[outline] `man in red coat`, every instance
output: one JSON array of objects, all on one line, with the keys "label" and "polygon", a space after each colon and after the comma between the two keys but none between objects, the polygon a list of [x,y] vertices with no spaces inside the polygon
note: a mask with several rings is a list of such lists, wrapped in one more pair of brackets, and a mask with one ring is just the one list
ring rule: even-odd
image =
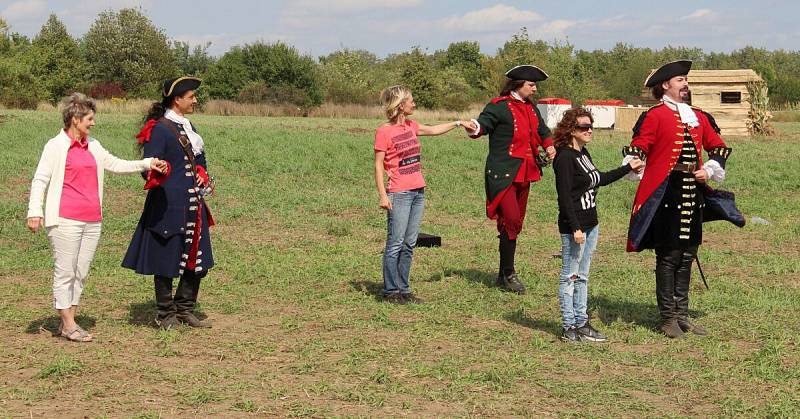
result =
[{"label": "man in red coat", "polygon": [[[690,331],[699,335],[707,334],[706,329],[692,323],[688,318],[689,288],[692,262],[702,241],[702,230],[705,184],[710,179],[720,182],[725,179],[725,162],[731,151],[719,136],[720,131],[711,115],[686,103],[689,98],[689,85],[687,75],[691,67],[691,61],[681,60],[666,64],[651,73],[645,83],[659,103],[643,113],[634,127],[632,144],[625,149],[626,161],[636,156],[647,162],[634,201],[628,234],[627,251],[654,249],[656,254],[656,297],[661,320],[660,330],[669,338],[677,338]],[[702,150],[708,151],[709,161],[703,161]]]}]

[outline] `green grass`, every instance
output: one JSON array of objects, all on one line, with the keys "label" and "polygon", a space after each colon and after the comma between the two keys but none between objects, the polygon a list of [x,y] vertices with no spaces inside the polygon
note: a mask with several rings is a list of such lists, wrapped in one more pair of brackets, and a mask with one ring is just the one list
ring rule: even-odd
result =
[{"label": "green grass", "polygon": [[[482,173],[487,143],[467,139],[460,133],[422,138],[427,201],[422,231],[443,236],[444,247],[416,249],[411,286],[427,303],[413,306],[389,306],[378,301],[386,215],[380,210],[371,175],[373,130],[381,121],[197,116],[194,120],[207,143],[210,173],[216,177],[217,193],[209,202],[218,224],[211,233],[217,265],[202,283],[199,308],[215,325],[209,330],[157,331],[152,325],[154,310],[152,280],[119,267],[145,197],[140,176],[106,176],[103,234],[82,301],[79,323],[96,337],[89,345],[52,338],[46,330],[59,324],[51,305],[51,252],[45,235],[28,233],[24,225],[29,184],[44,143],[59,130],[57,113],[4,111],[0,122],[0,284],[2,328],[0,332],[0,416],[38,415],[147,417],[249,415],[276,417],[333,416],[717,416],[791,417],[800,415],[800,285],[800,222],[800,123],[778,123],[778,138],[726,138],[733,151],[724,188],[735,192],[744,215],[769,219],[770,225],[749,224],[743,229],[720,223],[706,224],[701,256],[711,289],[706,291],[696,276],[692,287],[691,311],[698,322],[711,330],[710,337],[668,341],[653,330],[656,323],[652,252],[624,253],[625,235],[635,184],[623,181],[601,189],[598,198],[602,237],[592,267],[589,304],[593,323],[612,338],[606,345],[565,345],[557,339],[560,325],[557,295],[559,238],[556,225],[557,206],[551,170],[531,191],[528,216],[518,247],[517,268],[529,291],[524,297],[501,292],[492,286],[497,265],[495,227],[484,215]],[[139,130],[136,116],[100,114],[93,135],[119,157],[135,158],[132,135]],[[615,167],[629,135],[600,130],[590,148],[598,167]]]}]

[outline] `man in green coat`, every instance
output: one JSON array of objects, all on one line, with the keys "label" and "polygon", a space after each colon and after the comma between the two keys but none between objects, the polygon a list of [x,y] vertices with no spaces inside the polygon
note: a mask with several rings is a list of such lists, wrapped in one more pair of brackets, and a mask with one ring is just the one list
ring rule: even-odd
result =
[{"label": "man in green coat", "polygon": [[471,138],[489,135],[489,149],[485,169],[486,213],[489,218],[496,220],[499,237],[500,267],[496,283],[502,289],[523,294],[525,287],[518,279],[514,266],[516,240],[522,228],[525,217],[530,184],[541,179],[541,170],[536,161],[540,148],[545,150],[550,160],[555,156],[552,136],[531,98],[537,91],[537,83],[548,78],[547,74],[535,65],[522,65],[513,68],[506,73],[507,80],[498,97],[491,100],[475,121],[478,125]]}]

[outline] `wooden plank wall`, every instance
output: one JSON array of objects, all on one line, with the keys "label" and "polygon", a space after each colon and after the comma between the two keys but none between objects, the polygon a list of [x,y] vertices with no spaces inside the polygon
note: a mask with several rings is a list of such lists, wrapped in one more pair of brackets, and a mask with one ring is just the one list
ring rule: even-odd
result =
[{"label": "wooden plank wall", "polygon": [[616,118],[614,128],[617,131],[624,131],[630,133],[641,114],[649,108],[647,107],[618,107],[616,110]]}]

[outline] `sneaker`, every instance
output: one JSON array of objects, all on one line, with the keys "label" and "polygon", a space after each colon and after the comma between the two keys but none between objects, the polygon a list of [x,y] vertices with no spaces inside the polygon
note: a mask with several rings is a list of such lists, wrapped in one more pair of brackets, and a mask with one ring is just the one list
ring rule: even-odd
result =
[{"label": "sneaker", "polygon": [[413,304],[421,304],[425,301],[417,297],[412,293],[401,293],[401,298],[406,302],[404,303]]},{"label": "sneaker", "polygon": [[559,338],[563,341],[568,342],[580,342],[580,337],[575,326],[571,326],[571,327],[563,329],[562,336]]},{"label": "sneaker", "polygon": [[395,304],[399,305],[403,305],[407,303],[405,299],[398,293],[393,293],[391,294],[387,294],[383,296],[383,301],[387,303]]},{"label": "sneaker", "polygon": [[584,340],[592,342],[603,342],[607,340],[607,336],[606,336],[599,332],[591,326],[588,322],[582,326],[577,328],[576,330],[581,340]]}]

